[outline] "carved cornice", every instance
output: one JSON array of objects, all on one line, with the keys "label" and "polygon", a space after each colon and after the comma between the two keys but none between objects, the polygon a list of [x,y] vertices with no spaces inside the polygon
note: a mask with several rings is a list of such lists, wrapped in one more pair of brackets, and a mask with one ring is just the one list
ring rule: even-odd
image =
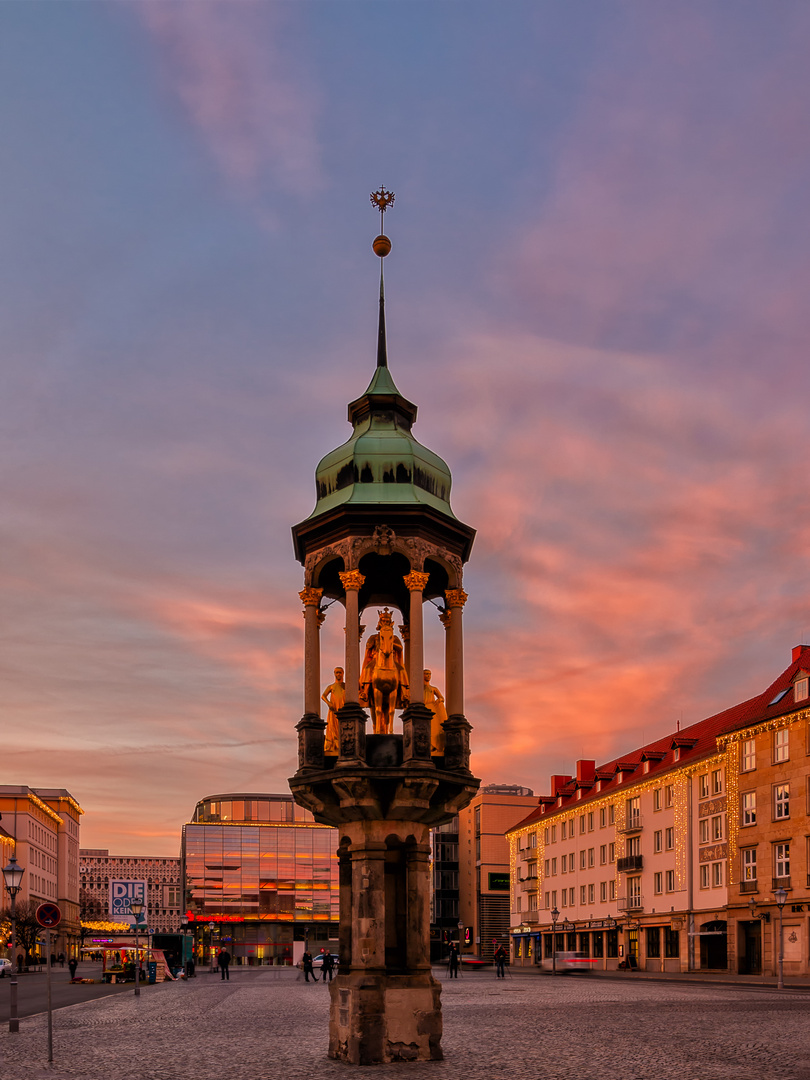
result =
[{"label": "carved cornice", "polygon": [[445,596],[447,603],[450,608],[463,608],[468,598],[468,594],[462,588],[445,590]]},{"label": "carved cornice", "polygon": [[339,573],[339,577],[343,586],[346,591],[352,590],[359,591],[364,583],[365,577],[360,571],[355,570],[344,571]]},{"label": "carved cornice", "polygon": [[427,585],[429,578],[429,574],[424,572],[412,571],[403,577],[407,589],[411,592],[422,592]]},{"label": "carved cornice", "polygon": [[438,617],[445,630],[448,630],[452,620],[452,612],[447,608],[438,611]]}]

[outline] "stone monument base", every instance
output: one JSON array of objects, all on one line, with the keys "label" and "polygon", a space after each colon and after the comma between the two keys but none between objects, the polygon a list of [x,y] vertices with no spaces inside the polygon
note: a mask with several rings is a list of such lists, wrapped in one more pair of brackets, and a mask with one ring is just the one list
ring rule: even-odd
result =
[{"label": "stone monument base", "polygon": [[337,975],[330,985],[331,1001],[328,1056],[357,1065],[426,1060],[441,1060],[442,1015],[440,1002],[441,986],[429,971],[400,975],[354,971]]}]

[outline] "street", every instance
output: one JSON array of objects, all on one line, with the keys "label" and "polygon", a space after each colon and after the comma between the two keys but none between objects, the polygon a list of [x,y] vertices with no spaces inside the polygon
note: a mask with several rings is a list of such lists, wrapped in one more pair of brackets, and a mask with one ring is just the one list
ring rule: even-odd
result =
[{"label": "street", "polygon": [[[593,977],[552,979],[525,973],[497,981],[491,971],[468,973],[452,982],[437,971],[442,987],[445,1062],[365,1067],[360,1074],[364,1080],[403,1076],[423,1080],[633,1080],[810,1080],[810,995],[803,992]],[[95,1080],[111,1074],[119,1080],[306,1080],[314,1075],[346,1077],[350,1068],[326,1058],[329,986],[307,983],[294,968],[236,968],[227,983],[205,972],[193,981],[156,984],[136,999],[132,991],[80,1004],[54,1014],[54,1067],[47,1069],[46,1019],[42,1014],[21,1019],[19,1035],[0,1032],[0,1057],[3,1080]]]},{"label": "street", "polygon": [[[69,969],[55,965],[52,970],[52,1007],[56,1009],[90,1000],[128,991],[134,992],[134,983],[118,985],[107,985],[98,983],[94,985],[82,984],[71,985]],[[18,975],[18,1016],[23,1017],[42,1012],[47,1009],[47,975],[45,969]],[[0,1023],[7,1024],[9,1017],[10,988],[10,976],[0,979]],[[79,965],[76,977],[99,979],[101,972],[101,964],[88,962]]]}]

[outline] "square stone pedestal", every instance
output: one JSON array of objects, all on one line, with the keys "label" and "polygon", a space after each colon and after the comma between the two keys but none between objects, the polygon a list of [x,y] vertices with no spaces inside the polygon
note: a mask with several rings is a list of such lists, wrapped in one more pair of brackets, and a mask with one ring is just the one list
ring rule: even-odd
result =
[{"label": "square stone pedestal", "polygon": [[355,972],[339,975],[332,981],[329,1038],[329,1056],[356,1065],[368,1065],[400,1061],[441,1060],[442,1017],[440,1004],[441,986],[428,971],[405,975],[378,974]]}]

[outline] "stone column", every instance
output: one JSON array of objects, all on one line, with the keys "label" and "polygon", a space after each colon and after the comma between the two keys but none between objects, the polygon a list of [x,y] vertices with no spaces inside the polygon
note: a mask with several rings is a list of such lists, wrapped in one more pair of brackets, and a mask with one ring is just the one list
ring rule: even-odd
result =
[{"label": "stone column", "polygon": [[464,703],[463,694],[464,682],[463,659],[463,609],[468,597],[465,591],[460,589],[446,590],[445,595],[450,618],[446,626],[446,705],[448,715],[464,715]]},{"label": "stone column", "polygon": [[430,935],[429,931],[430,887],[429,867],[430,847],[429,843],[415,844],[406,849],[407,866],[408,916],[407,962],[409,971],[430,970]]},{"label": "stone column", "polygon": [[385,919],[386,907],[385,884],[385,842],[364,839],[352,844],[351,852],[352,866],[352,923],[353,929],[352,968],[385,970]]},{"label": "stone column", "polygon": [[305,632],[304,680],[305,714],[320,715],[320,636],[319,613],[320,603],[323,593],[322,588],[306,587],[298,594],[304,606]]},{"label": "stone column", "polygon": [[403,577],[410,594],[409,631],[410,642],[408,672],[412,701],[423,701],[423,680],[424,658],[423,635],[423,591],[429,579],[429,573],[413,571]]},{"label": "stone column", "polygon": [[360,673],[359,656],[359,591],[365,580],[365,576],[356,569],[338,574],[345,590],[345,669],[346,703],[359,704],[359,677]]}]

